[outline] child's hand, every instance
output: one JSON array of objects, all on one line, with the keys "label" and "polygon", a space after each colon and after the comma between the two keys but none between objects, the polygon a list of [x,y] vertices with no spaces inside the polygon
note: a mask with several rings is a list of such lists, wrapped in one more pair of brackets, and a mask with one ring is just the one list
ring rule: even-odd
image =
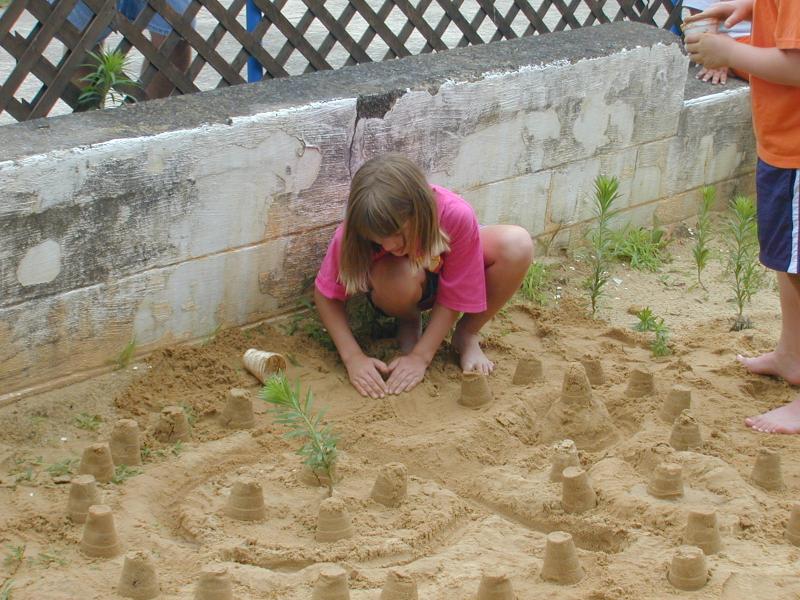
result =
[{"label": "child's hand", "polygon": [[738,43],[728,35],[703,33],[705,34],[687,36],[686,41],[686,48],[692,61],[708,69],[719,69],[729,67],[729,53],[732,44]]},{"label": "child's hand", "polygon": [[709,82],[715,85],[726,85],[728,74],[728,68],[714,69],[703,67],[696,76],[697,79],[700,79],[705,82]]},{"label": "child's hand", "polygon": [[684,19],[684,23],[688,24],[695,21],[706,19],[712,19],[723,21],[725,27],[729,29],[741,21],[751,20],[752,16],[753,0],[734,0],[717,2],[702,12],[692,14]]},{"label": "child's hand", "polygon": [[413,389],[424,377],[428,365],[428,361],[412,353],[395,358],[388,367],[391,374],[387,382],[387,386],[389,394],[398,394]]},{"label": "child's hand", "polygon": [[387,383],[383,378],[381,373],[386,374],[391,371],[384,362],[376,358],[369,357],[362,353],[345,362],[346,367],[350,381],[359,393],[364,396],[368,396],[375,399],[384,397],[387,392]]}]

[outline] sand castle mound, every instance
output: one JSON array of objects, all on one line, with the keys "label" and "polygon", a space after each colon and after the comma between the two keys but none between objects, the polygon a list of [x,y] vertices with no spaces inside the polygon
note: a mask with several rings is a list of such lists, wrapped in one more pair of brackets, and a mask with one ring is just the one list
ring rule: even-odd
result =
[{"label": "sand castle mound", "polygon": [[604,404],[600,400],[593,398],[591,387],[584,366],[578,362],[570,364],[564,377],[560,399],[553,404],[545,416],[541,428],[543,442],[553,442],[567,438],[573,440],[579,449],[589,451],[596,451],[609,447],[619,439],[619,435]]}]

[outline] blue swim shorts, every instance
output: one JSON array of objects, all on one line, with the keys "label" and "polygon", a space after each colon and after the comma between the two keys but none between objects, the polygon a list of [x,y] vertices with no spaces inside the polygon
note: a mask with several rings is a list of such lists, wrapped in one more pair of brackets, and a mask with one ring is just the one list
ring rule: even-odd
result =
[{"label": "blue swim shorts", "polygon": [[756,174],[758,232],[760,248],[760,260],[767,268],[777,271],[798,274],[798,256],[800,252],[800,170],[774,167],[759,159]]},{"label": "blue swim shorts", "polygon": [[[75,5],[67,20],[80,31],[84,31],[95,14],[84,2],[80,1]],[[117,0],[117,10],[131,21],[135,20],[144,9],[146,5],[146,0]],[[156,13],[151,19],[147,27],[150,32],[167,37],[172,31],[171,25],[160,15]],[[191,0],[168,0],[169,6],[179,14],[183,14],[189,6]],[[98,43],[104,40],[111,32],[111,28],[107,28],[100,36]],[[55,4],[58,0],[49,0],[51,4]]]}]

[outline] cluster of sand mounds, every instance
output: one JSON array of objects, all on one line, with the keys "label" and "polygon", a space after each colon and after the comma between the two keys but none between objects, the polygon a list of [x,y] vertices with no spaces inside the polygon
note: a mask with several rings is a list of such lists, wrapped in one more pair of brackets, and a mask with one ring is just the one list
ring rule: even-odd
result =
[{"label": "cluster of sand mounds", "polygon": [[[497,367],[489,377],[463,375],[447,349],[437,354],[423,383],[411,392],[377,401],[360,397],[349,384],[342,365],[312,338],[269,325],[222,333],[205,344],[156,352],[124,383],[29,401],[75,409],[47,422],[29,444],[30,463],[12,449],[8,455],[0,495],[5,507],[0,532],[6,545],[25,545],[28,558],[13,575],[14,599],[129,598],[332,600],[453,600],[687,598],[723,600],[797,598],[800,591],[795,569],[800,545],[800,442],[790,437],[766,437],[742,428],[742,418],[792,397],[785,384],[743,373],[730,354],[765,349],[773,338],[762,331],[730,333],[724,318],[668,316],[674,355],[653,359],[647,337],[631,330],[624,308],[608,325],[589,319],[577,301],[563,301],[555,308],[511,307],[489,327],[485,347]],[[249,348],[265,348],[287,357],[287,375],[310,389],[340,438],[331,498],[322,475],[309,470],[257,395],[263,378],[241,362]],[[97,431],[78,430],[72,423],[88,397],[100,417]],[[71,475],[56,482],[43,467],[66,457],[75,461]],[[5,409],[10,425],[0,441],[28,439],[17,431],[26,423]],[[379,341],[367,350],[392,352],[391,342]],[[653,282],[632,293],[641,298]]]}]

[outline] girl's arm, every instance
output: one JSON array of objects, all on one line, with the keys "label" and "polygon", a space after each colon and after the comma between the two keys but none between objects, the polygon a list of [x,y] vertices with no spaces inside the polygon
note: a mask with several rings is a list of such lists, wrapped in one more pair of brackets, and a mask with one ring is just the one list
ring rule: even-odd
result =
[{"label": "girl's arm", "polygon": [[437,303],[432,308],[430,321],[423,334],[411,352],[407,355],[396,358],[387,366],[392,373],[387,381],[388,393],[395,394],[410,390],[423,379],[427,368],[445,337],[455,323],[460,313]]},{"label": "girl's arm", "polygon": [[347,370],[350,381],[360,394],[374,398],[383,398],[387,391],[387,383],[380,374],[390,372],[387,366],[383,361],[365,355],[354,337],[347,321],[344,302],[326,297],[315,288],[314,297],[316,306],[322,321],[332,339]]}]

